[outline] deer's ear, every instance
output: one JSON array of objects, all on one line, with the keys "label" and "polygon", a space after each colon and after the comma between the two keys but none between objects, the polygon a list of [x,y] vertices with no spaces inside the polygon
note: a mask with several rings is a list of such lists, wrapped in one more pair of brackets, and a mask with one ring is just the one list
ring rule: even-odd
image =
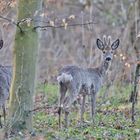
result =
[{"label": "deer's ear", "polygon": [[0,50],[3,46],[3,40],[0,40]]},{"label": "deer's ear", "polygon": [[99,39],[96,40],[97,47],[101,50],[105,49],[104,48],[104,45],[102,41]]},{"label": "deer's ear", "polygon": [[113,42],[111,46],[112,50],[113,50],[117,49],[120,43],[120,40],[118,38],[117,40]]}]

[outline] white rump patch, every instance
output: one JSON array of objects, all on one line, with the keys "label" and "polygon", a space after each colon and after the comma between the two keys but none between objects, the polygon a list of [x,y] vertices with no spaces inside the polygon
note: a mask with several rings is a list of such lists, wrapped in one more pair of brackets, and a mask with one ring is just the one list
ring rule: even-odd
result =
[{"label": "white rump patch", "polygon": [[61,75],[57,77],[57,81],[59,82],[63,82],[64,83],[65,82],[69,82],[73,80],[73,78],[71,74],[63,73]]}]

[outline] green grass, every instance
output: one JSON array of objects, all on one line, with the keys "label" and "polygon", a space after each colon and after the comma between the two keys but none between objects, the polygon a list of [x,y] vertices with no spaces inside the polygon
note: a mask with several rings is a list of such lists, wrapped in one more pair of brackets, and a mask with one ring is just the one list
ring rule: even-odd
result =
[{"label": "green grass", "polygon": [[[41,110],[37,111],[34,115],[34,126],[37,133],[43,136],[44,140],[85,140],[90,139],[88,140],[97,139],[101,140],[104,139],[130,139],[132,140],[138,138],[140,135],[140,107],[139,103],[136,107],[136,121],[135,125],[132,124],[131,119],[131,103],[128,102],[131,91],[131,87],[130,85],[123,87],[113,87],[109,90],[109,94],[107,98],[103,101],[102,99],[103,93],[105,89],[103,88],[101,92],[99,93],[97,101],[97,111],[94,124],[90,123],[88,123],[84,126],[78,126],[78,117],[79,119],[78,109],[73,107],[72,108],[70,115],[69,114],[70,125],[67,129],[63,128],[62,130],[59,130],[58,125],[58,115],[56,112],[57,103],[58,99],[58,87],[55,85],[48,84],[50,85],[44,86],[40,85],[38,88],[38,92],[43,94],[47,97],[47,101],[46,101],[49,107],[48,109]],[[89,108],[89,104],[87,104],[86,111],[84,115],[85,119],[85,120],[90,121]],[[63,123],[64,126],[64,119],[62,119]],[[43,101],[41,102],[45,102],[45,97]]]},{"label": "green grass", "polygon": [[51,105],[55,104],[58,100],[58,91],[59,93],[58,86],[57,85],[49,84],[45,85],[39,85],[37,89],[37,91],[43,93],[46,97],[47,95],[47,100],[48,98],[47,102],[50,106]]}]

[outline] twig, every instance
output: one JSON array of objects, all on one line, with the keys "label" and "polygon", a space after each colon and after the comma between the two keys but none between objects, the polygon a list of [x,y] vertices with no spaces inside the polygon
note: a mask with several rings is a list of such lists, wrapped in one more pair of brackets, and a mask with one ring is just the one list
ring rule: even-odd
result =
[{"label": "twig", "polygon": [[0,15],[0,18],[8,21],[9,22],[10,22],[15,25],[17,25],[17,23],[13,21],[12,20],[7,18]]},{"label": "twig", "polygon": [[38,107],[31,110],[29,110],[29,113],[37,111],[41,109],[44,109],[49,106],[47,105],[39,107]]},{"label": "twig", "polygon": [[[36,112],[37,111],[42,110],[46,108],[48,109],[53,107],[48,105],[44,105],[39,107],[38,107],[28,111],[28,113]],[[52,112],[54,113],[58,113],[57,106],[53,106],[56,110]]]},{"label": "twig", "polygon": [[[8,21],[9,22],[10,22],[15,25],[19,28],[21,33],[23,33],[24,32],[20,25],[21,23],[26,21],[28,19],[23,19],[17,22],[17,23],[13,21],[12,20],[7,18],[0,15],[0,18]],[[41,29],[50,28],[64,28],[65,26],[66,25],[61,25],[57,26],[47,25],[42,26],[38,25],[40,26],[36,26],[33,28],[34,30],[38,28],[43,28]],[[72,27],[77,26],[84,26],[93,24],[97,24],[96,23],[92,21],[90,22],[84,23],[80,24],[82,23],[68,24],[67,27],[71,27],[74,26]],[[35,21],[33,19],[30,21]]]},{"label": "twig", "polygon": [[[43,26],[38,26],[34,27],[34,29],[41,28],[43,29],[48,28],[61,28],[65,27],[65,25],[55,26],[50,25],[47,25]],[[67,27],[78,26],[84,26],[94,24],[96,23],[92,21],[93,22],[89,22],[81,24],[82,23],[71,24],[67,25]]]},{"label": "twig", "polygon": [[17,26],[19,28],[21,33],[23,33],[23,31],[19,24],[20,22],[17,23],[13,21],[12,20],[7,18],[0,15],[0,18],[12,23],[12,24]]}]

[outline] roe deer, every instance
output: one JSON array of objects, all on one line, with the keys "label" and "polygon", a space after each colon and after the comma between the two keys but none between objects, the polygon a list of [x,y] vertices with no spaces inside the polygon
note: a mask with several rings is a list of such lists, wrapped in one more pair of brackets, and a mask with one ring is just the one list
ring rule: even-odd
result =
[{"label": "roe deer", "polygon": [[[12,67],[10,66],[4,66],[0,65],[0,108],[2,108],[3,112],[4,122],[5,124],[6,118],[6,111],[5,106],[7,98],[8,100],[9,95],[9,91],[11,82],[12,74]],[[0,50],[3,46],[3,40],[1,35],[0,40]],[[1,115],[0,116],[0,126],[2,129]]]},{"label": "roe deer", "polygon": [[[76,101],[79,94],[83,94],[83,98],[81,108],[81,113],[80,118],[81,116],[81,122],[83,121],[83,117],[85,100],[86,95],[88,95],[88,93],[91,97],[91,113],[92,121],[95,113],[96,101],[96,93],[98,92],[102,85],[103,79],[105,75],[110,63],[113,58],[114,51],[118,48],[120,42],[119,39],[115,40],[112,44],[111,42],[111,38],[109,35],[108,37],[104,36],[102,41],[99,39],[97,39],[96,43],[98,48],[102,51],[103,55],[103,59],[101,64],[99,67],[93,68],[82,68],[75,66],[67,66],[62,69],[59,74],[57,78],[59,85],[60,94],[60,98],[59,111],[58,110],[59,116],[59,127],[61,127],[61,113],[62,109],[64,110],[65,114],[65,127],[69,126],[68,125],[68,118],[69,110],[72,104]],[[67,90],[68,92],[66,96],[66,94]]]}]

